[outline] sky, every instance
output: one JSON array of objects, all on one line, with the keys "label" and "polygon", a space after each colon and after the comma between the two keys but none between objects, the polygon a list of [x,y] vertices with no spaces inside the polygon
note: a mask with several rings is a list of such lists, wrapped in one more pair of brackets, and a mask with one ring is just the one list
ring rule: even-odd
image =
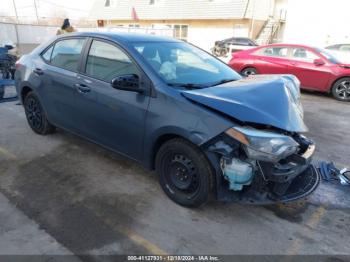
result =
[{"label": "sky", "polygon": [[14,1],[17,8],[17,12],[19,17],[36,19],[36,15],[34,5],[34,1],[36,2],[38,13],[39,18],[44,17],[56,16],[64,12],[69,18],[76,19],[86,17],[89,13],[92,6],[94,0],[36,0],[0,0],[1,9],[0,10],[0,16],[15,16],[13,1]]}]

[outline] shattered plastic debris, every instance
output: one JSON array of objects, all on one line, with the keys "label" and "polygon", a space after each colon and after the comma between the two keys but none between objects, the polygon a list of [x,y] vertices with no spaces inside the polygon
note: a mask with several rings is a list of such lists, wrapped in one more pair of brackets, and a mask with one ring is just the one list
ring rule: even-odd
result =
[{"label": "shattered plastic debris", "polygon": [[323,161],[319,163],[319,167],[318,170],[323,180],[329,182],[334,181],[338,181],[342,185],[350,185],[350,172],[347,168],[343,168],[342,170],[337,169],[332,161],[328,163],[324,161]]}]

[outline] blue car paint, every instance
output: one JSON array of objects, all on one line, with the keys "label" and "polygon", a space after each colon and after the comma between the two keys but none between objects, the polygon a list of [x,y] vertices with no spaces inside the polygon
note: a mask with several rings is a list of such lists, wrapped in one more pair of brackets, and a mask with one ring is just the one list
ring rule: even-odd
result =
[{"label": "blue car paint", "polygon": [[[16,73],[16,87],[20,95],[24,87],[29,87],[37,93],[46,112],[49,121],[55,125],[136,160],[151,168],[153,167],[154,152],[157,142],[168,136],[180,136],[199,146],[222,133],[229,128],[238,124],[234,119],[238,120],[269,125],[291,131],[305,131],[306,127],[290,101],[282,81],[272,77],[263,81],[243,80],[237,75],[239,81],[200,90],[186,91],[170,87],[164,83],[139,53],[134,49],[130,43],[143,41],[160,42],[176,42],[180,41],[171,38],[119,33],[75,33],[61,36],[39,46],[29,55],[23,58],[22,63],[29,68]],[[82,66],[75,72],[52,66],[44,62],[40,55],[49,45],[58,39],[82,37],[86,39],[86,45],[93,38],[105,40],[116,44],[127,52],[143,72],[142,78],[143,86],[146,95],[132,92],[112,89],[109,83],[91,78],[82,73]],[[76,91],[76,84],[88,83],[92,91],[88,94],[82,94]],[[33,73],[34,68],[42,68],[44,77]],[[200,103],[208,107],[199,106]]]},{"label": "blue car paint", "polygon": [[292,132],[306,132],[308,130],[303,121],[303,114],[301,106],[297,97],[293,100],[293,88],[290,83],[286,84],[293,78],[273,75],[264,75],[255,77],[254,76],[217,86],[198,90],[184,91],[183,94],[186,98],[214,109],[243,122],[268,125],[273,127]]},{"label": "blue car paint", "polygon": [[[53,124],[108,148],[112,150],[126,155],[142,163],[149,168],[153,167],[154,150],[158,140],[166,136],[178,136],[183,137],[197,145],[201,145],[231,127],[233,123],[225,117],[221,117],[213,111],[196,105],[181,95],[182,91],[168,86],[163,82],[135,49],[128,43],[135,41],[147,41],[160,42],[179,41],[174,39],[160,37],[129,34],[83,33],[77,33],[57,38],[59,39],[81,37],[103,39],[117,44],[124,49],[143,71],[142,80],[146,95],[132,92],[113,89],[109,83],[90,78],[79,71],[73,72],[46,64],[39,55],[45,50],[49,43],[39,46],[29,55],[23,58],[22,63],[29,68],[16,73],[16,84],[19,95],[25,87],[29,87],[37,93],[47,115],[48,120]],[[87,95],[77,92],[75,84],[87,83],[92,90]],[[38,75],[32,72],[36,68],[40,68],[44,71],[44,75]]]}]

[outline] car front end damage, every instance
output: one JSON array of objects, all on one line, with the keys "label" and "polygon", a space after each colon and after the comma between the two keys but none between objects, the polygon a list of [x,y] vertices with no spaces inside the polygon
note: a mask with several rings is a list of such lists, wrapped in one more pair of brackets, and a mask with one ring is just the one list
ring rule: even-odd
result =
[{"label": "car front end damage", "polygon": [[315,148],[315,144],[302,134],[308,131],[303,119],[303,111],[300,100],[300,82],[292,75],[260,75],[244,79],[207,89],[184,92],[185,97],[232,120],[233,126],[201,146],[216,169],[217,177],[217,196],[219,200],[267,204],[267,203],[292,201],[306,196],[313,192],[318,186],[320,178],[318,173],[311,163]]},{"label": "car front end damage", "polygon": [[266,204],[276,202],[285,202],[294,200],[305,197],[314,191],[318,186],[320,179],[317,172],[311,163],[312,157],[315,150],[315,144],[310,140],[304,136],[296,133],[292,134],[282,134],[274,132],[249,128],[236,127],[228,130],[204,145],[205,150],[212,163],[215,163],[217,175],[217,199],[224,201],[235,201],[256,204]]}]

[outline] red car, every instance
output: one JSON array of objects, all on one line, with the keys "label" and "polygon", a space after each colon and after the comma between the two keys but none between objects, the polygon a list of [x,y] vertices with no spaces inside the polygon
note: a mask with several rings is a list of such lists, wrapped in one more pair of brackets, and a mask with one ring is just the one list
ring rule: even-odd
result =
[{"label": "red car", "polygon": [[251,49],[232,54],[232,58],[229,63],[230,67],[245,76],[256,74],[292,74],[298,77],[301,83],[301,87],[305,89],[321,91],[322,92],[330,92],[337,99],[343,101],[350,101],[350,62],[346,63],[344,59],[328,50],[301,45],[287,44],[272,44]]}]

